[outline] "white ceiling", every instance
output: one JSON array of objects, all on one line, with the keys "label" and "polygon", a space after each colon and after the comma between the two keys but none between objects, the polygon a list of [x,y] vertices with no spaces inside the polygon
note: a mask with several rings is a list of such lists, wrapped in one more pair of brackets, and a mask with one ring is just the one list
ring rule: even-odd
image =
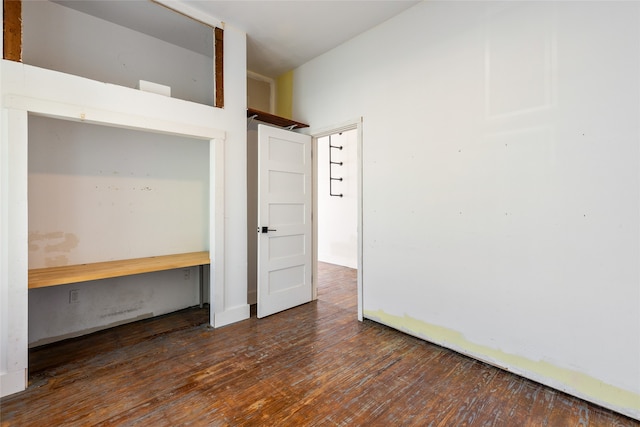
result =
[{"label": "white ceiling", "polygon": [[189,5],[247,33],[247,63],[248,69],[263,75],[274,77],[299,66],[339,45],[361,33],[385,21],[417,3],[419,1],[399,0],[375,0],[339,1],[323,0],[271,1],[197,1],[189,1]]},{"label": "white ceiling", "polygon": [[[416,4],[420,0],[300,0],[285,1],[279,0],[230,1],[206,0],[178,0],[190,8],[241,30],[247,33],[247,66],[249,70],[269,77],[276,77],[324,53]],[[201,53],[212,56],[212,42],[211,31],[203,25],[174,13],[169,13],[164,7],[146,0],[54,0],[58,3]]]}]

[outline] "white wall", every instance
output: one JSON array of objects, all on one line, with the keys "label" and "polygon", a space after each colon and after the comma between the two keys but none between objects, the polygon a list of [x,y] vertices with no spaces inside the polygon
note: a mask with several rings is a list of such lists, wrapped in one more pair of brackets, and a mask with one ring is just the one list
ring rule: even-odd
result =
[{"label": "white wall", "polygon": [[345,266],[351,268],[357,268],[357,130],[351,130],[331,135],[331,145],[343,147],[342,150],[334,149],[331,155],[334,162],[342,162],[343,165],[332,165],[333,177],[344,179],[340,181],[333,180],[332,189],[332,194],[343,194],[342,198],[329,196],[329,136],[318,139],[317,148],[317,172],[318,180],[317,187],[318,257],[319,261]]},{"label": "white wall", "polygon": [[33,116],[29,120],[29,268],[38,268],[206,250],[208,245],[209,143],[202,140]]},{"label": "white wall", "polygon": [[137,88],[140,79],[172,87],[172,97],[213,106],[213,45],[210,56],[200,54],[135,31],[49,1],[36,0],[23,2],[23,62],[27,64],[133,88]]},{"label": "white wall", "polygon": [[320,129],[363,115],[363,279],[365,316],[497,365],[640,419],[640,293],[639,248],[640,4],[633,2],[504,2],[423,2],[397,17],[294,70],[294,115]]},{"label": "white wall", "polygon": [[[225,108],[221,109],[153,94],[8,61],[1,61],[2,119],[0,131],[0,260],[0,395],[6,395],[23,389],[26,385],[28,335],[27,324],[28,303],[27,284],[28,254],[27,157],[27,133],[30,117],[27,112],[68,120],[175,135],[186,135],[209,141],[210,165],[217,165],[210,172],[209,216],[215,214],[215,230],[209,229],[208,248],[212,254],[213,296],[213,325],[220,326],[249,317],[247,302],[246,185],[246,34],[227,24],[224,37]],[[129,165],[144,165],[149,158],[148,153],[136,153]],[[185,282],[179,271],[178,277],[169,273],[161,281]],[[153,290],[148,286],[140,297],[152,299]],[[121,283],[114,283],[114,289],[122,291]],[[57,299],[58,304],[67,304],[63,299]],[[78,236],[78,242],[84,242],[84,236]]]}]

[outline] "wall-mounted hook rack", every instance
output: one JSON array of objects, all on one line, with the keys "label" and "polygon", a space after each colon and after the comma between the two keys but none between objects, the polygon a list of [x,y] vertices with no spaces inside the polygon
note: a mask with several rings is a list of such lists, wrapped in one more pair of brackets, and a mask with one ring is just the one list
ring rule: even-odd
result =
[{"label": "wall-mounted hook rack", "polygon": [[343,166],[343,162],[336,162],[332,160],[332,151],[335,149],[342,150],[344,146],[336,146],[332,145],[331,140],[331,136],[329,136],[329,184],[330,196],[339,197],[343,197],[343,193],[335,194],[334,195],[332,185],[334,181],[343,181],[343,177],[333,177],[333,165]]}]

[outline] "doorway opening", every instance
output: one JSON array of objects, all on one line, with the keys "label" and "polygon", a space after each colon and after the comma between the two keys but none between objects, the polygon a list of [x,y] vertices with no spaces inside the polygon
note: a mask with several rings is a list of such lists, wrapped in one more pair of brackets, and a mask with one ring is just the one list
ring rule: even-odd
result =
[{"label": "doorway opening", "polygon": [[[308,135],[310,150],[313,154],[313,160],[309,159],[311,169],[309,182],[313,182],[310,191],[312,198],[309,204],[295,211],[312,213],[307,219],[311,225],[310,237],[304,237],[300,242],[309,241],[311,255],[309,262],[313,280],[298,280],[293,272],[283,286],[269,286],[261,295],[266,295],[271,289],[287,291],[306,283],[310,284],[310,300],[318,298],[319,263],[329,264],[352,270],[352,274],[357,277],[356,284],[357,318],[362,321],[362,171],[361,162],[362,142],[361,119],[344,125]],[[248,246],[248,280],[247,299],[251,307],[252,316],[256,314],[260,299],[259,285],[266,282],[258,279],[261,262],[265,265],[282,256],[273,256],[268,253],[278,248],[278,241],[285,242],[280,234],[299,222],[300,215],[275,215],[282,209],[266,206],[260,207],[262,198],[260,188],[269,189],[266,194],[273,193],[277,181],[285,184],[283,171],[274,170],[265,175],[261,176],[260,147],[275,155],[280,152],[289,139],[294,140],[304,136],[295,132],[278,129],[268,130],[269,126],[255,124],[250,122],[248,127],[247,150],[247,195],[248,219],[247,224]],[[335,191],[342,193],[342,197],[328,196],[335,199],[340,198],[343,206],[349,206],[343,215],[349,217],[348,226],[338,233],[347,235],[346,241],[336,243],[334,239],[325,240],[332,222],[344,222],[339,215],[327,216],[327,209],[332,210],[331,204],[327,205],[323,199],[330,190],[328,186],[328,150],[325,157],[320,151],[329,149],[329,136],[333,145],[341,145],[342,149],[333,148],[336,152],[331,161],[342,162],[342,171],[335,169],[336,177],[347,169],[349,174],[343,176],[339,184],[345,184],[341,190],[335,184]],[[280,195],[276,204],[294,207],[294,201],[285,201]],[[284,275],[269,273],[269,280]],[[284,171],[288,177],[294,177],[296,173]],[[303,272],[308,268],[301,265],[298,271]],[[299,155],[290,155],[288,159],[297,159]],[[347,156],[341,160],[338,151]],[[265,139],[260,136],[261,125]],[[268,138],[271,133],[273,140],[269,143]],[[260,247],[268,248],[264,254]],[[299,188],[298,183],[289,189]],[[271,182],[273,177],[280,180]]]},{"label": "doorway opening", "polygon": [[357,130],[353,129],[323,137],[318,139],[316,155],[317,179],[316,191],[318,227],[317,246],[317,261],[357,269],[357,200],[358,195],[357,180]]},{"label": "doorway opening", "polygon": [[[314,133],[314,247],[314,299],[323,298],[322,292],[341,292],[344,299],[349,300],[343,293],[348,290],[355,293],[357,304],[357,315],[359,320],[363,320],[362,309],[362,170],[361,164],[362,142],[361,119],[323,132]],[[345,286],[334,287],[329,284],[335,280],[344,280]],[[345,284],[348,282],[354,282],[355,277],[355,289]]]}]

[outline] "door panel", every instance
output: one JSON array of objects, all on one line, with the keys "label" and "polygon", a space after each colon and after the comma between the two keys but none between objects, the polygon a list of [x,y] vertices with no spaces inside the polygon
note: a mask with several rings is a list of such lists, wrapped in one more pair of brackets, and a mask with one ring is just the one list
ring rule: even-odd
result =
[{"label": "door panel", "polygon": [[312,226],[311,222],[312,202],[312,190],[311,137],[260,124],[258,128],[258,236],[258,277],[257,292],[259,318],[308,302],[312,300],[312,283],[311,279],[312,267]]}]

